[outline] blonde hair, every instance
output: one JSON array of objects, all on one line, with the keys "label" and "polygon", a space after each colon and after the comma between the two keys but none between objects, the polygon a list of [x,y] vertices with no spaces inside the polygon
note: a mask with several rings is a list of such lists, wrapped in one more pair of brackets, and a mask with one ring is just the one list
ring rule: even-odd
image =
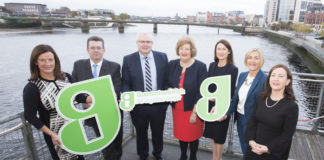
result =
[{"label": "blonde hair", "polygon": [[255,52],[258,53],[258,54],[260,58],[260,68],[263,66],[264,62],[264,56],[262,51],[256,48],[254,48],[252,49],[245,54],[244,64],[247,66],[247,61],[248,57],[252,54],[251,53]]},{"label": "blonde hair", "polygon": [[196,54],[196,49],[195,45],[193,41],[190,37],[185,36],[185,37],[180,38],[177,43],[176,46],[176,53],[179,57],[179,48],[184,45],[187,44],[191,45],[190,46],[190,49],[191,57],[195,57],[197,53]]}]

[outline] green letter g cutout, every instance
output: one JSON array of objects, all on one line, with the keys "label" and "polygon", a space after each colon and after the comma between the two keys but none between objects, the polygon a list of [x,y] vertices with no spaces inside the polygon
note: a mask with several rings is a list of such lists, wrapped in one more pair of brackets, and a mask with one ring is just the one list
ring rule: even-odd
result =
[{"label": "green letter g cutout", "polygon": [[[64,124],[60,130],[59,135],[61,139],[64,149],[72,153],[79,154],[87,154],[96,152],[101,150],[108,145],[114,140],[118,133],[120,126],[120,114],[118,106],[116,101],[116,97],[110,75],[104,77],[98,78],[77,83],[75,83],[66,88],[62,89],[58,95],[56,103],[56,108],[59,114],[63,117],[69,121]],[[82,122],[84,120],[93,117],[96,119],[101,136],[95,139],[88,141]],[[80,93],[87,93],[92,96],[92,105],[89,109],[83,110],[79,110],[74,108],[73,102],[73,98]]]},{"label": "green letter g cutout", "polygon": [[[200,88],[200,92],[202,96],[197,103],[196,109],[197,111],[198,116],[202,119],[206,121],[215,121],[225,115],[229,107],[230,103],[230,94],[231,88],[230,81],[231,77],[230,75],[226,75],[224,76],[220,76],[212,77],[205,79],[202,83]],[[216,109],[214,113],[209,113],[208,110],[208,104],[209,99],[215,99],[215,109]],[[218,87],[214,93],[209,93],[208,88],[210,84],[214,84]]]}]

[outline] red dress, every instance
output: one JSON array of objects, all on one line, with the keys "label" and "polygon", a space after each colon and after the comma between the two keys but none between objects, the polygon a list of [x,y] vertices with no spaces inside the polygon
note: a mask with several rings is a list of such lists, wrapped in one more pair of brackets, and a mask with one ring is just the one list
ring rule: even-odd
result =
[{"label": "red dress", "polygon": [[[182,101],[177,102],[174,109],[172,107],[173,119],[174,137],[182,141],[189,142],[195,141],[196,140],[202,137],[203,133],[203,122],[197,117],[197,122],[194,124],[189,123],[190,117],[192,111],[184,111],[184,105],[183,96],[181,100]],[[179,88],[183,88],[183,82],[185,74],[185,72],[184,71],[181,75],[180,84],[179,83]]]}]

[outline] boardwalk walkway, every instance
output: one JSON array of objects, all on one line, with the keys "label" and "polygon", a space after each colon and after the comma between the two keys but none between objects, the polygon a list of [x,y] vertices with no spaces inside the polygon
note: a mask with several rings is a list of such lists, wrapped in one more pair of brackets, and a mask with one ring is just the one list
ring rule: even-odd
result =
[{"label": "boardwalk walkway", "polygon": [[[133,137],[123,145],[123,155],[121,160],[139,160],[138,156],[136,152],[136,141],[135,137]],[[165,142],[162,155],[165,160],[178,160],[180,156],[180,149],[178,145],[179,144],[166,144]],[[208,151],[199,150],[197,154],[197,156],[198,160],[211,160],[212,158],[212,153]],[[223,156],[222,160],[241,160],[242,158],[243,157],[226,155],[224,156]],[[149,154],[150,154],[147,160],[155,160],[151,153],[152,151],[152,145],[151,141],[149,142],[150,146],[150,150]],[[189,148],[188,150],[188,158],[189,156]]]},{"label": "boardwalk walkway", "polygon": [[310,132],[301,131],[297,131],[294,135],[289,157],[292,159],[301,160],[323,160],[324,158],[324,137],[322,134],[322,136],[318,134],[314,134]]},{"label": "boardwalk walkway", "polygon": [[[294,135],[290,153],[289,160],[324,160],[324,135],[315,134],[305,131],[297,131]],[[123,148],[123,155],[122,160],[137,160],[138,158],[136,151],[136,141],[135,136],[128,141],[124,143]],[[163,156],[165,160],[178,160],[180,155],[180,150],[177,144],[164,144]],[[198,160],[212,160],[212,153],[208,151],[199,150],[197,155]],[[233,155],[225,154],[221,160],[242,160],[242,155],[238,154]],[[154,160],[154,158],[151,154],[148,158],[148,160]],[[150,152],[152,152],[152,147],[150,141]],[[188,153],[189,155],[189,150]]]}]

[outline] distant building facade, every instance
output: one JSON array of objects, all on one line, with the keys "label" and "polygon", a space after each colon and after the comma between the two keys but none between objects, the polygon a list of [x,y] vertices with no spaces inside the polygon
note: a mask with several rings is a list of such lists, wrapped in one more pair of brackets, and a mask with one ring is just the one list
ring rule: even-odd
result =
[{"label": "distant building facade", "polygon": [[288,22],[289,20],[293,20],[294,15],[294,11],[296,3],[296,0],[278,0],[279,4],[278,2],[278,7],[277,16],[278,14],[276,21]]},{"label": "distant building facade", "polygon": [[231,24],[243,24],[245,20],[245,18],[244,11],[230,11],[225,13],[226,17],[226,23]]},{"label": "distant building facade", "polygon": [[263,20],[263,16],[262,15],[250,14],[251,15],[246,15],[245,18],[245,20],[249,25],[254,26],[262,26],[264,22]]},{"label": "distant building facade", "polygon": [[48,13],[48,11],[47,6],[42,4],[28,3],[5,3],[5,8],[10,12],[11,16],[41,16]]},{"label": "distant building facade", "polygon": [[284,22],[292,21],[294,19],[294,15],[296,6],[296,0],[268,0],[266,1],[265,10],[265,21],[266,23],[271,25],[273,23],[281,21]]},{"label": "distant building facade", "polygon": [[196,22],[196,16],[187,16],[186,20],[189,22]]},{"label": "distant building facade", "polygon": [[277,16],[278,4],[278,0],[271,0],[267,1],[268,3],[267,8],[265,9],[269,9],[265,12],[267,12],[266,16],[267,14],[266,23],[270,25],[272,24],[272,23],[277,21]]},{"label": "distant building facade", "polygon": [[314,4],[309,6],[308,5],[307,10],[305,16],[305,18],[304,23],[306,24],[319,25],[324,22],[324,5],[322,4]]},{"label": "distant building facade", "polygon": [[220,13],[215,12],[211,13],[211,21],[212,23],[221,24],[225,23],[225,19],[226,17],[224,13]]},{"label": "distant building facade", "polygon": [[196,21],[200,23],[206,23],[207,21],[207,13],[205,12],[198,12],[196,15]]},{"label": "distant building facade", "polygon": [[55,17],[68,18],[72,17],[71,13],[72,13],[70,9],[67,7],[61,7],[60,9],[56,9],[51,11],[50,13],[51,17]]},{"label": "distant building facade", "polygon": [[9,12],[4,6],[0,6],[0,16],[9,16]]},{"label": "distant building facade", "polygon": [[296,3],[295,11],[294,16],[294,20],[292,21],[297,22],[304,22],[305,18],[306,10],[307,12],[307,7],[312,5],[315,4],[320,4],[322,3],[321,0],[297,0]]}]

